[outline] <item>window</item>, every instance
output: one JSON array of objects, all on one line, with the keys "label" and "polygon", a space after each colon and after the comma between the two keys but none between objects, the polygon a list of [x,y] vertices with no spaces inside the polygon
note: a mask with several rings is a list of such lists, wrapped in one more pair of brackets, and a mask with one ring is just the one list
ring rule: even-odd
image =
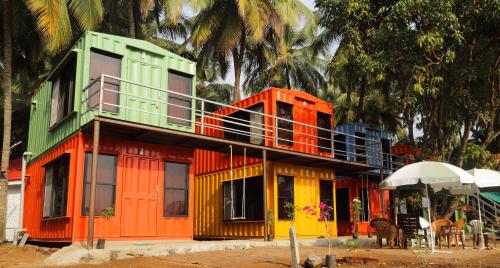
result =
[{"label": "window", "polygon": [[359,188],[359,194],[362,208],[361,217],[361,221],[368,221],[369,217],[369,211],[368,204],[369,200],[367,188]]},{"label": "window", "polygon": [[[180,125],[189,126],[191,125],[191,120],[192,102],[191,98],[174,94],[176,93],[169,93],[168,98],[168,123],[172,123]],[[168,90],[174,92],[186,95],[192,96],[192,76],[187,75],[169,71],[168,76]]]},{"label": "window", "polygon": [[68,59],[67,62],[60,67],[61,72],[51,80],[52,84],[51,103],[50,123],[50,127],[54,126],[57,123],[73,112],[74,108],[74,94],[75,88],[76,66],[76,54],[71,54]]},{"label": "window", "polygon": [[45,178],[44,193],[43,214],[43,218],[58,217],[66,216],[67,198],[70,154],[64,154],[45,166]]},{"label": "window", "polygon": [[[239,220],[254,221],[263,220],[264,216],[263,209],[263,180],[262,176],[258,176],[245,179],[245,202],[243,202],[243,179],[239,179],[231,181],[227,181],[223,182],[223,200],[224,208],[223,215],[225,221],[232,220]],[[231,184],[233,188],[232,197],[231,198]]]},{"label": "window", "polygon": [[331,115],[319,112],[317,114],[317,124],[318,128],[322,128],[323,129],[318,129],[318,150],[321,152],[331,152],[331,131],[323,130],[324,129],[332,130],[331,125]]},{"label": "window", "polygon": [[347,158],[347,152],[346,139],[346,135],[342,134],[335,134],[334,137],[334,146],[335,152],[334,150],[335,156],[335,158],[343,160],[346,160]]},{"label": "window", "polygon": [[364,134],[365,133],[355,132],[355,142],[356,150],[355,148],[356,156],[356,160],[357,162],[366,163],[366,146],[365,139],[366,135]]},{"label": "window", "polygon": [[284,207],[286,203],[290,203],[294,204],[294,178],[290,176],[283,176],[279,175],[278,178],[278,219],[283,219],[287,220],[290,219],[289,214],[289,209]]},{"label": "window", "polygon": [[[100,215],[102,213],[108,208],[114,208],[115,204],[116,180],[117,160],[117,156],[99,154],[98,159],[98,165],[97,172],[95,210],[96,215]],[[92,158],[92,153],[85,153],[84,176],[84,183],[82,203],[82,215],[86,217],[89,213],[90,193]]]},{"label": "window", "polygon": [[189,181],[189,164],[180,163],[166,162],[165,165],[164,190],[164,200],[163,215],[167,217],[170,216],[188,216]]},{"label": "window", "polygon": [[[101,75],[104,74],[120,78],[121,76],[121,57],[116,55],[112,55],[108,53],[93,51],[91,51],[90,72],[90,82],[100,79]],[[119,103],[120,82],[121,81],[107,77],[104,79],[103,102],[103,111],[118,113],[119,109],[118,107]],[[99,97],[100,83],[96,82],[89,88],[89,94],[88,107],[96,110],[99,106]]]},{"label": "window", "polygon": [[[319,189],[320,187],[320,202],[321,202],[333,208],[333,182],[329,180],[320,180]],[[330,221],[334,219],[334,210],[332,209],[333,210],[329,210],[329,215],[328,220],[331,220]]]},{"label": "window", "polygon": [[293,106],[289,104],[281,102],[277,102],[277,116],[278,118],[287,119],[285,120],[280,120],[278,119],[278,144],[280,145],[293,146],[293,123],[286,120],[294,120],[293,119]]},{"label": "window", "polygon": [[224,138],[233,140],[255,144],[262,145],[264,140],[263,138],[264,134],[263,116],[257,113],[263,113],[263,104],[259,103],[246,109],[257,112],[256,113],[252,113],[245,111],[239,111],[228,115],[224,117],[223,121],[224,129]]},{"label": "window", "polygon": [[382,150],[383,156],[383,167],[388,168],[389,168],[392,161],[391,152],[391,147],[390,140],[386,139],[381,139]]}]

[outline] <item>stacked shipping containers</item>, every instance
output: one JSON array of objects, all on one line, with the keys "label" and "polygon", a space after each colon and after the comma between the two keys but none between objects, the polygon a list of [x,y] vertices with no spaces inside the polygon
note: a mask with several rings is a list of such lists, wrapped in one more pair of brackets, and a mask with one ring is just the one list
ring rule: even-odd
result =
[{"label": "stacked shipping containers", "polygon": [[[49,77],[32,96],[28,150],[34,154],[28,165],[29,178],[26,183],[24,214],[24,226],[31,240],[46,241],[83,241],[87,237],[92,139],[83,131],[97,116],[188,132],[194,132],[194,102],[168,93],[164,89],[188,95],[195,95],[195,64],[183,58],[145,41],[87,31],[76,43]],[[149,142],[136,142],[132,136],[118,137],[100,135],[96,197],[95,238],[118,240],[145,239],[192,239],[194,198],[193,191],[193,161],[194,150],[175,146],[159,145]],[[183,107],[183,111],[174,108],[171,104]],[[101,74],[111,76],[101,81]]]}]

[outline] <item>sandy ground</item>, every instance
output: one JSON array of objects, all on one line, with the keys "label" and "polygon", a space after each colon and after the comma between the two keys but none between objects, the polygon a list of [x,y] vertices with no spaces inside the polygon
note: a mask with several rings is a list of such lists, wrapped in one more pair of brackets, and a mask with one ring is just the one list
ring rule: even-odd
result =
[{"label": "sandy ground", "polygon": [[[459,250],[443,248],[440,252],[430,255],[422,251],[398,249],[358,249],[354,251],[346,249],[333,249],[332,253],[339,259],[346,257],[361,257],[377,259],[379,260],[365,264],[350,264],[342,263],[340,267],[375,267],[379,266],[390,267],[424,267],[428,266],[437,267],[500,267],[500,248],[480,251],[469,248]],[[157,257],[139,257],[123,260],[119,260],[98,265],[88,265],[68,266],[71,267],[178,267],[182,268],[187,267],[290,267],[290,252],[288,248],[256,248],[252,249],[198,253]],[[43,264],[43,259],[49,255],[48,250],[30,246],[23,248],[16,248],[10,245],[0,245],[0,267],[24,267],[39,266]],[[328,252],[327,248],[306,247],[300,249],[301,261],[305,259],[309,253],[323,256]]]}]

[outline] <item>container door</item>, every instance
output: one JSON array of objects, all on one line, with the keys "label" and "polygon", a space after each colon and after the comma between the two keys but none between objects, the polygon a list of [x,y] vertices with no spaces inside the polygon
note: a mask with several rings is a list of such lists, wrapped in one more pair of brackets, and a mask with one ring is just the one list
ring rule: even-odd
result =
[{"label": "container door", "polygon": [[159,161],[156,159],[132,156],[125,156],[125,163],[123,181],[122,209],[121,226],[121,236],[156,236],[156,230],[158,191]]},{"label": "container door", "polygon": [[[306,126],[299,124],[294,124],[294,149],[301,152],[313,154],[317,153],[317,129],[313,127]],[[307,107],[299,106],[295,106],[294,116],[294,120],[298,122],[304,123],[308,125],[316,125],[316,116],[315,112]]]},{"label": "container door", "polygon": [[[160,126],[162,115],[166,115],[166,106],[165,101],[166,97],[166,93],[160,91],[162,78],[161,67],[153,64],[145,63],[135,59],[128,59],[128,72],[127,77],[133,82],[138,84],[127,83],[126,110],[126,120],[149,125]],[[164,117],[162,121],[166,121]]]}]

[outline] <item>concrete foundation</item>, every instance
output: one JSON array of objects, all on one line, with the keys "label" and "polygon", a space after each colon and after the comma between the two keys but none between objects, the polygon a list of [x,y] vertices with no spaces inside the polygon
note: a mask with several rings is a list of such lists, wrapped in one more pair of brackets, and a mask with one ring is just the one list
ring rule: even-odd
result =
[{"label": "concrete foundation", "polygon": [[[85,263],[95,264],[115,260],[131,258],[141,256],[166,256],[176,254],[181,254],[212,251],[233,250],[237,249],[241,250],[259,247],[290,247],[289,240],[276,240],[268,242],[260,240],[236,240],[214,241],[200,241],[186,240],[166,241],[106,241],[106,245],[104,249],[97,249],[87,250],[84,244],[75,243],[70,246],[60,249],[45,260],[45,265],[71,265]],[[329,242],[325,239],[299,239],[299,245],[302,247],[327,247]],[[356,242],[358,248],[372,248],[376,246],[375,238],[360,237]],[[340,237],[332,239],[332,243],[333,247],[347,247],[346,243],[353,238],[349,237]]]}]

